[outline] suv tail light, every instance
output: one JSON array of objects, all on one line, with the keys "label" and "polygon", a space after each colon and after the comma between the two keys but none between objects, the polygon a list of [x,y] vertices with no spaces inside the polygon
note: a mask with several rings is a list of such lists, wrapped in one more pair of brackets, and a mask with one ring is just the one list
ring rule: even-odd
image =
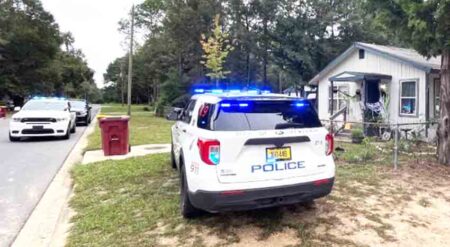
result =
[{"label": "suv tail light", "polygon": [[208,140],[198,139],[197,145],[198,145],[200,156],[203,162],[209,165],[215,165],[219,164],[220,160],[220,142],[217,140]]},{"label": "suv tail light", "polygon": [[326,140],[325,148],[326,150],[326,155],[328,156],[332,154],[334,149],[334,138],[332,134],[327,134],[325,138]]}]

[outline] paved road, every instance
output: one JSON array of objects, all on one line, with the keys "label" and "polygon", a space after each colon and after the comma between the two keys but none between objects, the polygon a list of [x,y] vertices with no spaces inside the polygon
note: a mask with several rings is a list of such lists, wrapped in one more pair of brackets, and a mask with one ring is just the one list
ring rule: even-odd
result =
[{"label": "paved road", "polygon": [[[43,195],[46,189],[72,149],[79,139],[86,128],[87,127],[77,126],[77,132],[71,136],[70,140],[63,140],[48,138],[33,139],[15,143],[9,142],[8,135],[8,120],[0,119],[0,247],[9,246]],[[98,107],[94,107],[93,112],[97,112]]]}]

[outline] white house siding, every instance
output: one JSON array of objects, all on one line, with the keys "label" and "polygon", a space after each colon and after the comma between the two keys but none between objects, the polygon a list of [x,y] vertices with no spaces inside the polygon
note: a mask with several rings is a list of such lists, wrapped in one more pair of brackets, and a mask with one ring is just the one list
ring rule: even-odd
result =
[{"label": "white house siding", "polygon": [[[329,119],[329,89],[330,83],[329,78],[333,76],[346,71],[374,73],[384,74],[392,76],[392,80],[388,85],[387,90],[390,96],[389,114],[391,123],[397,122],[402,123],[425,121],[426,117],[426,72],[416,68],[408,64],[390,59],[383,56],[377,55],[366,50],[364,59],[359,59],[358,51],[356,48],[350,55],[336,66],[329,72],[322,77],[319,82],[319,115],[320,119]],[[399,117],[399,91],[400,81],[408,79],[418,79],[418,117]],[[361,120],[361,113],[359,107],[359,102],[351,103],[350,108],[358,108],[350,110],[350,119],[354,119]],[[350,94],[354,96],[357,85],[353,82],[347,82],[350,86]],[[339,85],[343,82],[335,82],[335,85]]]}]

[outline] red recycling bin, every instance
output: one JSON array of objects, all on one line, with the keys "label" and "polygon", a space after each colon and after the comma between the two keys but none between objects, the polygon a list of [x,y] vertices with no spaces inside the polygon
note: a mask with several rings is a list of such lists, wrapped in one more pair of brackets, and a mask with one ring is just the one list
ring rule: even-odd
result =
[{"label": "red recycling bin", "polygon": [[105,156],[119,155],[123,155],[127,154],[130,150],[129,141],[129,129],[128,127],[129,117],[125,116],[119,117],[107,117],[99,119],[99,125],[101,129],[102,143],[102,147]]},{"label": "red recycling bin", "polygon": [[6,116],[7,108],[5,107],[0,107],[0,118],[5,118]]}]

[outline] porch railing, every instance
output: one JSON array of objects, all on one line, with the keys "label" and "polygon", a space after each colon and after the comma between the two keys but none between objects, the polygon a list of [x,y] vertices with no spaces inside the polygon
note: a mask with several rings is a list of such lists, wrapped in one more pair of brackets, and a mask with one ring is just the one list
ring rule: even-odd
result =
[{"label": "porch railing", "polygon": [[[348,108],[349,107],[345,106],[335,113],[330,117],[330,132],[333,134],[337,134],[344,129],[347,121],[347,112]],[[339,121],[339,122],[343,122],[342,126],[338,129],[339,130],[334,131],[334,120],[335,120],[342,115],[343,117],[343,121]]]}]

